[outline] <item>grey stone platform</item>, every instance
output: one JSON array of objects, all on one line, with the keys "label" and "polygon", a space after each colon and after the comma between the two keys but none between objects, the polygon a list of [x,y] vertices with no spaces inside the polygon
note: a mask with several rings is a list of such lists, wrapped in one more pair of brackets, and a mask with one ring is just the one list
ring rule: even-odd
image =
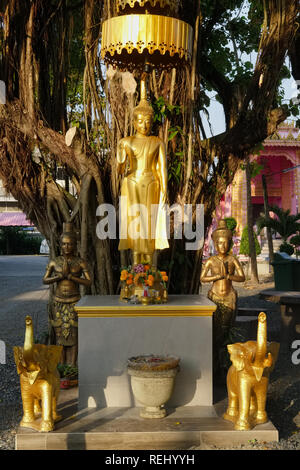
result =
[{"label": "grey stone platform", "polygon": [[178,356],[180,360],[180,371],[176,377],[174,390],[169,404],[175,408],[182,406],[211,406],[213,402],[212,397],[212,320],[216,305],[203,295],[170,295],[167,304],[149,305],[131,305],[120,301],[118,296],[109,295],[105,296],[85,296],[77,303],[75,308],[78,314],[79,328],[78,339],[79,343],[78,362],[80,380],[79,385],[79,409],[91,408],[118,407],[132,408],[138,405],[132,393],[127,367],[127,358],[144,354],[166,354]]},{"label": "grey stone platform", "polygon": [[59,408],[64,420],[56,424],[55,432],[47,433],[41,433],[25,428],[19,428],[16,437],[16,450],[182,450],[196,447],[200,449],[210,445],[225,446],[229,448],[234,445],[247,444],[249,440],[255,439],[260,442],[278,441],[278,432],[271,422],[257,426],[249,431],[234,431],[233,424],[221,418],[226,406],[226,399],[214,406],[187,406],[175,408],[167,408],[168,415],[165,419],[147,420],[139,417],[139,408],[109,407],[101,409],[89,408],[78,410],[78,388],[66,390],[61,390]]}]

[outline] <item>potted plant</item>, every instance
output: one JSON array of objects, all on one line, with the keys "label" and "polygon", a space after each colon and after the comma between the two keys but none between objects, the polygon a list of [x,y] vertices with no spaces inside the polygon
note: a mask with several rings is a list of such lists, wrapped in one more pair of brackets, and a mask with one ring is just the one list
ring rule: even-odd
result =
[{"label": "potted plant", "polygon": [[174,386],[176,376],[179,369],[179,364],[180,360],[177,356],[159,355],[149,354],[151,355],[142,355],[129,358],[127,365],[128,374],[131,376],[131,384],[133,393],[137,400],[145,406],[140,412],[140,416],[144,418],[162,418],[166,416],[166,410],[164,407],[165,403],[170,399]]},{"label": "potted plant", "polygon": [[67,389],[71,387],[79,385],[78,384],[78,370],[77,366],[74,366],[66,364],[58,364],[57,368],[60,376],[60,388],[63,389]]}]

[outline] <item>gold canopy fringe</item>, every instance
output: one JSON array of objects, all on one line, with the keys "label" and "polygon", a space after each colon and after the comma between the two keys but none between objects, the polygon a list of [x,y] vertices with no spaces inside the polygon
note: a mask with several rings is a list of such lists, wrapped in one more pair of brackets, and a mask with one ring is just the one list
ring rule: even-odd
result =
[{"label": "gold canopy fringe", "polygon": [[190,25],[182,21],[175,18],[157,15],[150,15],[127,15],[110,18],[103,23],[102,34],[102,39],[101,56],[107,63],[128,69],[137,69],[143,67],[145,62],[145,52],[148,52],[147,61],[154,66],[158,65],[163,68],[170,68],[176,66],[176,64],[190,61],[192,53],[192,47],[193,31]]},{"label": "gold canopy fringe", "polygon": [[117,0],[116,4],[118,13],[128,7],[132,9],[136,7],[137,6],[141,8],[146,7],[146,8],[149,6],[153,8],[159,7],[162,9],[168,8],[171,11],[169,12],[173,12],[177,13],[178,11],[178,0]]}]

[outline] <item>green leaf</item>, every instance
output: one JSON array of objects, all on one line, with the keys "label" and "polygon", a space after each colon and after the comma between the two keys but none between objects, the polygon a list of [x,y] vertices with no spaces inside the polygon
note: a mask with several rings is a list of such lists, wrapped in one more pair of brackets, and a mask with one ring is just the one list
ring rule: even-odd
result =
[{"label": "green leaf", "polygon": [[178,133],[178,130],[176,130],[172,132],[168,137],[168,141],[172,140]]}]

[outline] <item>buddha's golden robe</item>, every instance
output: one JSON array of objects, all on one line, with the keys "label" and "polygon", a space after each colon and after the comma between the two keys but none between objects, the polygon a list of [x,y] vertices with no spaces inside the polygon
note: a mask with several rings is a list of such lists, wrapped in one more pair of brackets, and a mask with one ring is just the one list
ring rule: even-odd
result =
[{"label": "buddha's golden robe", "polygon": [[119,250],[123,250],[130,249],[136,252],[148,254],[152,254],[155,249],[163,249],[168,247],[166,220],[166,214],[164,206],[166,195],[166,158],[164,144],[160,138],[153,136],[140,137],[132,136],[120,140],[117,159],[119,164],[124,163],[128,157],[129,169],[123,181],[121,189],[121,198],[126,197],[121,204],[121,223]]}]

